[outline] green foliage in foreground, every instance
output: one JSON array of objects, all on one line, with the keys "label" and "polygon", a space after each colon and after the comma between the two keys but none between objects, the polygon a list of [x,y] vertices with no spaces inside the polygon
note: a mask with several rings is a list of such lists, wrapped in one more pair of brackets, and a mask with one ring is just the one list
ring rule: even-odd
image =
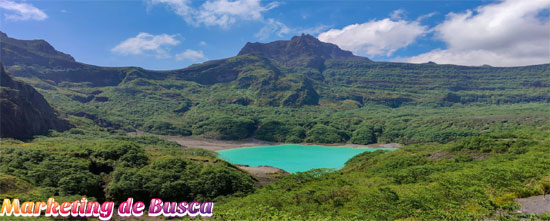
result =
[{"label": "green foliage in foreground", "polygon": [[[333,172],[317,170],[285,176],[280,180],[244,198],[224,198],[217,206],[215,216],[220,219],[248,220],[265,219],[321,219],[325,220],[342,219],[379,220],[408,219],[407,218],[432,220],[437,219],[476,219],[516,217],[512,212],[516,210],[515,198],[542,194],[550,181],[550,131],[518,131],[514,133],[500,133],[467,138],[447,144],[417,144],[390,152],[379,151],[360,154],[349,160],[343,169]],[[497,215],[496,211],[503,211],[502,216]]]},{"label": "green foliage in foreground", "polygon": [[[511,127],[499,126],[500,130],[464,138],[445,144],[429,143],[410,145],[394,151],[365,152],[350,159],[344,168],[337,171],[316,170],[283,176],[280,180],[256,191],[253,178],[224,161],[217,159],[215,153],[199,149],[183,148],[176,143],[149,136],[132,137],[114,131],[104,132],[88,120],[71,118],[77,127],[63,133],[55,133],[26,142],[8,139],[1,140],[0,155],[0,197],[17,197],[22,200],[42,200],[53,195],[59,200],[74,200],[84,195],[96,200],[112,200],[119,202],[130,196],[145,201],[153,197],[176,201],[213,200],[216,204],[214,218],[235,220],[278,219],[330,219],[386,220],[391,219],[476,219],[499,218],[544,218],[548,216],[523,216],[512,213],[519,208],[513,200],[519,197],[526,197],[550,192],[550,152],[550,128],[546,125],[538,125],[530,121],[520,129],[515,125]],[[309,133],[288,126],[282,133],[305,138],[318,135],[324,139],[340,139],[339,130],[327,129],[327,124],[313,124]],[[358,124],[357,128],[379,137],[379,128],[366,124]],[[276,123],[261,125],[267,131],[282,127]],[[333,128],[340,127],[336,124],[331,124]],[[368,142],[368,135],[362,141]]]},{"label": "green foliage in foreground", "polygon": [[39,137],[29,142],[2,139],[0,147],[0,196],[9,197],[17,196],[22,200],[42,200],[51,196],[76,199],[84,195],[100,200],[112,200],[119,202],[131,197],[145,202],[154,197],[160,197],[167,200],[212,200],[218,196],[240,193],[251,193],[254,189],[254,182],[252,177],[229,164],[216,158],[216,154],[208,151],[182,147],[175,143],[148,136],[133,137],[76,129],[72,129],[64,133],[55,133],[49,137]]}]

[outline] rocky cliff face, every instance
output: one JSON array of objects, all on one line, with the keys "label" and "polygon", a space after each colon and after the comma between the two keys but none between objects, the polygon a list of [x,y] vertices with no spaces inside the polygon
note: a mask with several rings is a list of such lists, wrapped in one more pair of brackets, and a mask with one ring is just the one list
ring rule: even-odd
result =
[{"label": "rocky cliff face", "polygon": [[101,67],[79,63],[70,55],[57,50],[47,42],[43,40],[21,40],[9,37],[6,33],[0,32],[0,61],[12,75],[19,77],[35,77],[46,80],[51,80],[55,82],[88,82],[95,86],[117,85],[126,75],[125,70],[121,68],[115,68]]},{"label": "rocky cliff face", "polygon": [[274,59],[286,65],[292,66],[303,65],[316,68],[320,65],[327,59],[354,59],[368,61],[370,59],[353,55],[350,51],[341,50],[338,46],[330,43],[321,42],[316,38],[310,35],[303,34],[300,36],[295,36],[289,40],[285,41],[277,41],[269,43],[247,43],[241,50],[238,55],[252,54],[261,55]]},{"label": "rocky cliff face", "polygon": [[47,102],[41,94],[32,87],[22,82],[13,79],[10,75],[5,72],[4,68],[0,64],[0,137],[8,137],[20,139],[29,138],[34,135],[45,134],[51,129],[61,131],[66,130],[72,127],[67,121],[60,119],[55,111]]}]

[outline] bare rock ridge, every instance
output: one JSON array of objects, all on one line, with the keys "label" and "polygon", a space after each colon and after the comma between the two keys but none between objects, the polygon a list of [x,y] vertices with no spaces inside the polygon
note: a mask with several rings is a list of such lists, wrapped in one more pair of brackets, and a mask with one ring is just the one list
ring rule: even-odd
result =
[{"label": "bare rock ridge", "polygon": [[42,40],[20,40],[8,37],[6,33],[0,32],[0,45],[1,51],[0,55],[3,64],[7,66],[24,64],[22,65],[33,64],[54,67],[74,67],[79,65],[72,56],[58,51],[46,41]]},{"label": "bare rock ridge", "polygon": [[252,43],[248,42],[241,50],[238,55],[252,54],[265,56],[277,60],[282,63],[290,66],[299,65],[306,65],[308,66],[317,65],[323,62],[327,59],[353,59],[366,61],[370,61],[368,58],[356,56],[351,52],[343,50],[336,45],[319,41],[318,39],[308,34],[303,34],[300,36],[295,36],[288,40],[283,40],[266,43]]},{"label": "bare rock ridge", "polygon": [[0,61],[13,76],[20,77],[36,77],[45,80],[50,80],[58,83],[63,81],[72,82],[89,82],[95,86],[115,85],[122,81],[126,75],[125,71],[120,68],[112,68],[89,65],[78,62],[70,55],[64,53],[57,50],[47,42],[43,40],[21,40],[9,37],[6,33],[0,32]]},{"label": "bare rock ridge", "polygon": [[0,110],[1,114],[0,121],[0,137],[7,137],[20,139],[29,138],[34,135],[45,134],[51,129],[61,131],[66,130],[72,127],[66,120],[60,119],[56,112],[47,102],[42,95],[29,85],[25,83],[12,79],[10,75],[6,73],[2,65],[0,65]]}]

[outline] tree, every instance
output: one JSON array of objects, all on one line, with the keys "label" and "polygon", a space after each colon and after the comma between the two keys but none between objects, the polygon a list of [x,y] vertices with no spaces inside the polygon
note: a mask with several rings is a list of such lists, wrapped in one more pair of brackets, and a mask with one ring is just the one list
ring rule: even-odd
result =
[{"label": "tree", "polygon": [[338,130],[332,127],[321,124],[316,124],[307,134],[306,142],[317,143],[340,143],[344,142],[349,138],[345,132],[341,131]]},{"label": "tree", "polygon": [[193,134],[204,135],[216,138],[227,140],[237,140],[246,138],[251,136],[256,129],[255,122],[249,119],[245,118],[236,118],[225,116],[221,117],[216,117],[200,123],[196,125],[193,130]]}]

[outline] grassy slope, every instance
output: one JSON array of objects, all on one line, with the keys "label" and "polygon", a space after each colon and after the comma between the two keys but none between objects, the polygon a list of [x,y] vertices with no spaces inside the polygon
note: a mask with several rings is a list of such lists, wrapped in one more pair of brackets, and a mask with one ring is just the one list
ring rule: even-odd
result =
[{"label": "grassy slope", "polygon": [[[334,102],[322,100],[320,106],[280,107],[232,104],[228,104],[228,100],[236,100],[247,95],[247,91],[233,90],[225,84],[209,86],[183,81],[156,81],[141,79],[117,87],[95,88],[79,88],[75,89],[58,87],[54,90],[40,89],[49,102],[66,112],[73,113],[85,112],[91,114],[127,129],[138,129],[157,133],[187,135],[191,133],[198,135],[210,132],[220,133],[220,128],[212,128],[206,132],[197,126],[222,118],[234,118],[241,117],[245,121],[253,121],[254,127],[239,135],[230,134],[224,137],[245,137],[258,135],[258,129],[271,121],[281,122],[285,127],[293,128],[298,127],[307,132],[317,124],[327,125],[343,133],[344,141],[353,140],[354,132],[363,125],[375,125],[383,128],[382,132],[377,135],[379,142],[396,142],[407,143],[430,142],[445,142],[461,137],[478,134],[487,129],[496,130],[500,127],[520,127],[548,123],[549,119],[545,114],[550,107],[547,103],[497,104],[475,103],[462,104],[458,103],[425,103],[405,105],[395,108],[367,101],[363,104],[349,100]],[[70,99],[66,94],[75,94],[74,90],[84,91],[99,90],[103,91],[99,96],[109,97],[109,101],[81,103]],[[307,139],[313,142],[323,142],[313,137],[297,137],[290,134],[283,134],[273,141],[284,141],[302,142]],[[266,138],[255,136],[260,139]]]},{"label": "grassy slope", "polygon": [[[184,69],[157,73],[136,68],[100,69],[104,75],[115,74],[123,80],[104,86],[82,82],[63,82],[32,78],[23,78],[41,91],[51,104],[70,114],[86,113],[116,126],[130,130],[136,129],[165,134],[194,135],[208,134],[215,137],[238,138],[253,136],[258,133],[257,129],[274,120],[289,128],[301,127],[306,134],[314,127],[314,123],[322,123],[340,135],[337,140],[323,141],[310,136],[280,135],[275,141],[294,141],[333,142],[361,140],[353,138],[357,125],[362,123],[382,127],[383,131],[375,135],[379,140],[409,143],[432,141],[445,142],[459,137],[477,134],[484,128],[480,126],[463,125],[478,120],[470,118],[471,113],[486,120],[490,114],[505,115],[494,119],[520,121],[528,116],[517,114],[520,109],[536,109],[535,118],[550,100],[550,74],[549,65],[539,65],[511,68],[473,67],[427,64],[409,64],[330,59],[325,62],[323,71],[308,67],[283,65],[274,60],[255,55],[243,55],[224,60],[207,62]],[[214,127],[196,128],[196,125],[217,122],[236,115],[243,117],[236,122],[245,127],[230,131],[241,131],[236,134],[225,134],[228,130]],[[417,135],[407,132],[408,128],[417,128],[427,124],[425,134]],[[63,71],[37,68],[48,76]],[[449,115],[456,118],[449,119],[444,116]],[[251,119],[254,125],[247,125]]]},{"label": "grassy slope", "polygon": [[550,156],[550,131],[548,127],[544,131],[522,130],[514,131],[513,135],[509,133],[494,134],[465,139],[444,145],[438,144],[420,144],[409,146],[392,152],[364,153],[352,158],[343,169],[333,172],[314,171],[287,176],[281,180],[255,193],[243,198],[226,198],[217,208],[216,217],[226,219],[373,219],[470,219],[516,217],[513,212],[517,207],[513,200],[518,197],[524,197],[543,193],[543,185],[550,185],[550,158],[544,156]]},{"label": "grassy slope", "polygon": [[[513,198],[541,193],[541,187],[549,182],[549,133],[550,69],[545,65],[509,68],[473,67],[426,64],[406,64],[342,60],[327,60],[321,69],[302,66],[285,66],[273,60],[253,55],[244,55],[224,60],[213,61],[180,70],[157,72],[134,68],[106,68],[72,63],[70,68],[13,65],[8,69],[37,88],[53,106],[69,114],[88,113],[96,122],[109,128],[99,128],[83,118],[72,117],[72,121],[81,121],[78,128],[25,142],[3,140],[0,149],[0,182],[16,182],[22,185],[0,190],[5,196],[17,195],[25,199],[43,199],[52,194],[71,199],[81,194],[95,193],[93,197],[119,200],[130,195],[146,199],[152,196],[170,199],[217,200],[217,218],[236,219],[314,219],[348,218],[353,219],[397,219],[402,218],[449,219],[493,218],[498,210],[508,213],[514,208]],[[414,145],[386,154],[363,154],[351,159],[343,170],[332,172],[313,171],[289,176],[246,197],[223,196],[253,192],[251,178],[207,152],[180,148],[154,138],[126,138],[119,129],[140,129],[158,133],[188,135],[208,135],[231,140],[254,136],[263,139],[290,142],[399,142]],[[60,173],[50,177],[47,168],[55,168]],[[158,180],[171,180],[165,185]]]},{"label": "grassy slope", "polygon": [[28,141],[2,139],[0,147],[0,184],[7,183],[18,185],[1,185],[0,197],[17,197],[21,200],[44,200],[51,196],[55,196],[61,200],[75,200],[85,195],[92,199],[122,201],[131,196],[145,202],[154,197],[161,197],[173,200],[213,200],[216,196],[254,192],[254,182],[252,177],[226,162],[218,159],[215,153],[206,150],[182,147],[173,142],[165,141],[155,137],[128,137],[121,131],[113,133],[103,131],[88,120],[72,117],[72,121],[79,126],[63,133],[52,133],[48,136],[40,136]]}]

